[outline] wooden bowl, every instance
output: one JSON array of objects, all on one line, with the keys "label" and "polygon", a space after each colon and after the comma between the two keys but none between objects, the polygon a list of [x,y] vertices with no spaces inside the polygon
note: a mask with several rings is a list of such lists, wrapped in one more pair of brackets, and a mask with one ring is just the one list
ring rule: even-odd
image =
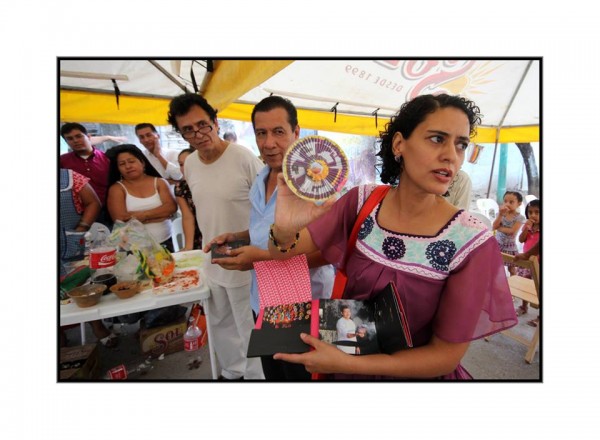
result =
[{"label": "wooden bowl", "polygon": [[140,289],[140,283],[137,281],[123,281],[111,286],[110,291],[117,295],[121,299],[127,299],[132,297],[138,293]]},{"label": "wooden bowl", "polygon": [[87,285],[79,286],[67,292],[67,295],[74,300],[77,305],[82,308],[95,306],[99,301],[107,287],[103,284],[89,284]]}]

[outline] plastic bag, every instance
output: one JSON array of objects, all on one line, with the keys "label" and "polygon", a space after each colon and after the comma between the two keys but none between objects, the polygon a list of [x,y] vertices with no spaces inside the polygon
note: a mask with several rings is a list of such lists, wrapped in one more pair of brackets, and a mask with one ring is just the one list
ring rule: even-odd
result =
[{"label": "plastic bag", "polygon": [[127,222],[116,221],[114,226],[112,232],[106,241],[111,245],[120,247],[126,251],[129,251],[138,258],[141,271],[156,284],[161,284],[167,282],[172,278],[175,267],[175,262],[173,257],[169,251],[158,243],[153,238],[147,231],[144,225],[136,219],[132,219]]},{"label": "plastic bag", "polygon": [[141,271],[139,259],[133,254],[129,254],[118,262],[115,267],[114,272],[116,276],[119,281],[130,281],[137,280]]}]

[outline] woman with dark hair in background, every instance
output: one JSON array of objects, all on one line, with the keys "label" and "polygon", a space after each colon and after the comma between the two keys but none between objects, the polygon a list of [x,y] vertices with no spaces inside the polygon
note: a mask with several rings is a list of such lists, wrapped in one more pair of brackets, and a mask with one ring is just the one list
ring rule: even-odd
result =
[{"label": "woman with dark hair in background", "polygon": [[149,234],[159,243],[173,252],[173,245],[171,240],[172,228],[171,216],[176,212],[177,206],[168,184],[150,163],[139,148],[129,143],[114,147],[110,151],[110,161],[109,188],[107,202],[108,210],[114,222],[118,220],[125,222],[135,218],[144,224]]},{"label": "woman with dark hair in background", "polygon": [[[406,312],[414,347],[391,354],[349,355],[331,345],[309,335],[302,335],[302,340],[315,349],[303,354],[275,354],[275,358],[304,365],[308,371],[318,373],[339,373],[334,377],[342,379],[354,374],[361,378],[411,378],[468,379],[472,378],[460,363],[471,341],[516,325],[517,321],[498,246],[491,232],[482,223],[467,212],[448,203],[443,197],[459,169],[476,126],[481,121],[478,107],[472,102],[460,97],[441,94],[419,96],[402,105],[381,135],[382,182],[392,185],[362,224],[355,247],[345,265],[348,281],[344,298],[360,300],[371,298],[393,281],[397,288]],[[338,267],[344,262],[349,237],[361,207],[374,189],[373,185],[360,186],[352,189],[336,202],[329,201],[320,206],[297,197],[279,174],[275,222],[271,230],[270,253],[275,258],[287,258],[297,254],[320,250],[324,259]]]}]

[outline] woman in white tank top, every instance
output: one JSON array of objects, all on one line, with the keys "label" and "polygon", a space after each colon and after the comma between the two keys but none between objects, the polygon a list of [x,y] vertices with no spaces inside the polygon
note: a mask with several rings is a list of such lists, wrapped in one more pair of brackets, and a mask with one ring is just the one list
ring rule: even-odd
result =
[{"label": "woman in white tank top", "polygon": [[127,144],[114,147],[115,151],[111,155],[111,166],[110,185],[107,201],[108,210],[113,220],[129,221],[133,217],[143,223],[151,236],[159,243],[173,251],[171,237],[172,231],[171,216],[176,212],[177,206],[173,195],[167,183],[147,160],[142,152],[134,145]]}]

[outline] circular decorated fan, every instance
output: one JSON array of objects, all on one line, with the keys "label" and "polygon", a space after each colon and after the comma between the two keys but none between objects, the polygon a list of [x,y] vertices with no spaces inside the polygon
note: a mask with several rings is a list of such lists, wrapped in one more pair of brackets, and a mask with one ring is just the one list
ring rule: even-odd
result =
[{"label": "circular decorated fan", "polygon": [[285,155],[283,161],[283,174],[288,186],[295,194],[304,199],[316,202],[323,202],[342,189],[348,178],[349,168],[348,160],[343,151],[337,144],[327,138],[319,136],[308,136],[294,142]]}]

